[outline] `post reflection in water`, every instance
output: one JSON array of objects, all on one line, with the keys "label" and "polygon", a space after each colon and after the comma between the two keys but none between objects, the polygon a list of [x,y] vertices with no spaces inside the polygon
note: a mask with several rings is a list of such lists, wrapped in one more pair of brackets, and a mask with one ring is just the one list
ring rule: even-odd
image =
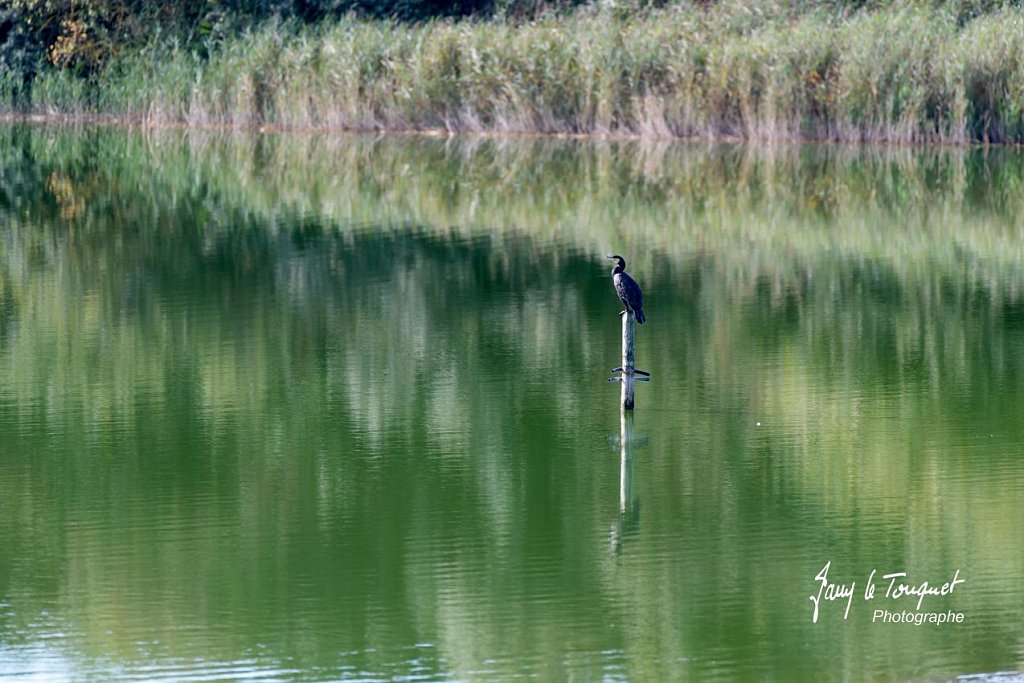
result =
[{"label": "post reflection in water", "polygon": [[637,440],[634,434],[634,411],[620,406],[620,422],[619,445],[620,462],[619,475],[619,507],[618,514],[611,527],[610,538],[611,551],[616,554],[620,553],[627,538],[635,534],[639,528],[640,514],[640,499],[635,495],[633,486],[634,470],[634,450]]}]

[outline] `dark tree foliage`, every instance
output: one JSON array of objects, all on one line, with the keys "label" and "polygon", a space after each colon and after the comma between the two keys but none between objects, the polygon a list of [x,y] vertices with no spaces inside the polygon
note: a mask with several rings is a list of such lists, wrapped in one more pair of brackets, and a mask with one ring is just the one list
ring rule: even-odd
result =
[{"label": "dark tree foliage", "polygon": [[15,76],[23,85],[29,82],[42,62],[45,49],[44,43],[23,20],[17,11],[9,7],[4,7],[0,12],[0,72]]},{"label": "dark tree foliage", "polygon": [[489,14],[494,10],[493,0],[295,0],[289,11],[281,14],[292,14],[308,21],[315,21],[330,17],[352,13],[380,18],[392,18],[405,21],[415,21],[441,17],[460,17],[476,14]]}]

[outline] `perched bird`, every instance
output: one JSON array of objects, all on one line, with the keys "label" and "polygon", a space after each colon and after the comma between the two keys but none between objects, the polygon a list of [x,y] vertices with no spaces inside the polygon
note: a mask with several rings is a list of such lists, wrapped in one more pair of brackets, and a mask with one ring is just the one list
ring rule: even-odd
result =
[{"label": "perched bird", "polygon": [[612,276],[615,289],[618,296],[625,306],[625,310],[620,315],[630,311],[634,311],[638,324],[644,324],[645,318],[642,310],[643,300],[641,289],[632,277],[625,272],[626,263],[624,257],[617,255],[613,255],[606,258],[617,260],[617,264],[612,271]]}]

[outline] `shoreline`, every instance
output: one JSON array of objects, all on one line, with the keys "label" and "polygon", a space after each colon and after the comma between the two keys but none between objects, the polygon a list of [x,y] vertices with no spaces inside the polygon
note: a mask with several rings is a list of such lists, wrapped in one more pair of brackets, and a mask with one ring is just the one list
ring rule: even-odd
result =
[{"label": "shoreline", "polygon": [[86,77],[70,69],[46,68],[28,84],[0,87],[0,111],[24,120],[223,130],[340,132],[629,140],[645,139],[782,144],[823,142],[893,146],[1024,144],[1024,73],[1017,66],[1024,49],[1024,8],[1004,7],[960,23],[951,13],[912,5],[862,11],[836,18],[822,12],[788,13],[777,9],[753,16],[734,6],[705,10],[678,5],[621,18],[585,12],[524,23],[442,21],[410,25],[349,19],[308,26],[268,22],[227,37],[204,53],[170,42],[131,47]]},{"label": "shoreline", "polygon": [[345,18],[309,25],[268,21],[226,36],[203,48],[171,39],[130,46],[89,73],[49,65],[29,80],[0,79],[0,119],[39,123],[121,125],[134,127],[228,131],[391,134],[604,140],[660,140],[702,143],[839,144],[898,147],[1019,146],[1024,143],[1024,72],[1018,65],[1024,50],[1024,7],[1005,5],[965,20],[942,8],[900,5],[833,16],[819,9],[800,12],[772,6],[748,12],[742,7],[678,5],[620,16],[594,11],[549,16],[527,23],[492,21],[441,21],[407,24]]},{"label": "shoreline", "polygon": [[45,126],[102,126],[151,131],[167,130],[205,132],[219,134],[238,133],[320,135],[367,135],[462,139],[471,138],[519,140],[533,139],[653,143],[673,143],[719,145],[758,145],[770,147],[781,147],[805,145],[830,145],[848,147],[917,149],[937,148],[951,149],[1024,149],[1024,143],[1013,141],[999,142],[964,140],[846,140],[833,137],[813,137],[763,138],[726,135],[656,136],[625,132],[579,133],[561,133],[537,131],[495,130],[452,130],[441,128],[362,128],[352,127],[240,123],[232,124],[200,124],[184,122],[152,122],[136,117],[96,114],[20,114],[2,113],[0,117],[0,124],[7,125],[19,124]]}]

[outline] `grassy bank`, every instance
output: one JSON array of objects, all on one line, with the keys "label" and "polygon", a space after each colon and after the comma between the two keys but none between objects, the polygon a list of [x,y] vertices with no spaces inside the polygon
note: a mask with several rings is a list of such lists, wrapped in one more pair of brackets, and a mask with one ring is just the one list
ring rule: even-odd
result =
[{"label": "grassy bank", "polygon": [[878,10],[836,13],[823,5],[804,13],[772,2],[732,3],[704,6],[682,5],[624,15],[594,8],[524,24],[499,21],[439,21],[414,25],[350,19],[311,25],[272,22],[223,40],[204,54],[156,38],[145,48],[124,53],[88,81],[56,69],[39,75],[28,92],[9,83],[3,89],[6,110],[54,115],[109,115],[154,124],[352,129],[476,131],[786,140],[799,138],[897,142],[1024,142],[1024,10],[1006,6],[969,18],[951,8],[901,4]]}]

